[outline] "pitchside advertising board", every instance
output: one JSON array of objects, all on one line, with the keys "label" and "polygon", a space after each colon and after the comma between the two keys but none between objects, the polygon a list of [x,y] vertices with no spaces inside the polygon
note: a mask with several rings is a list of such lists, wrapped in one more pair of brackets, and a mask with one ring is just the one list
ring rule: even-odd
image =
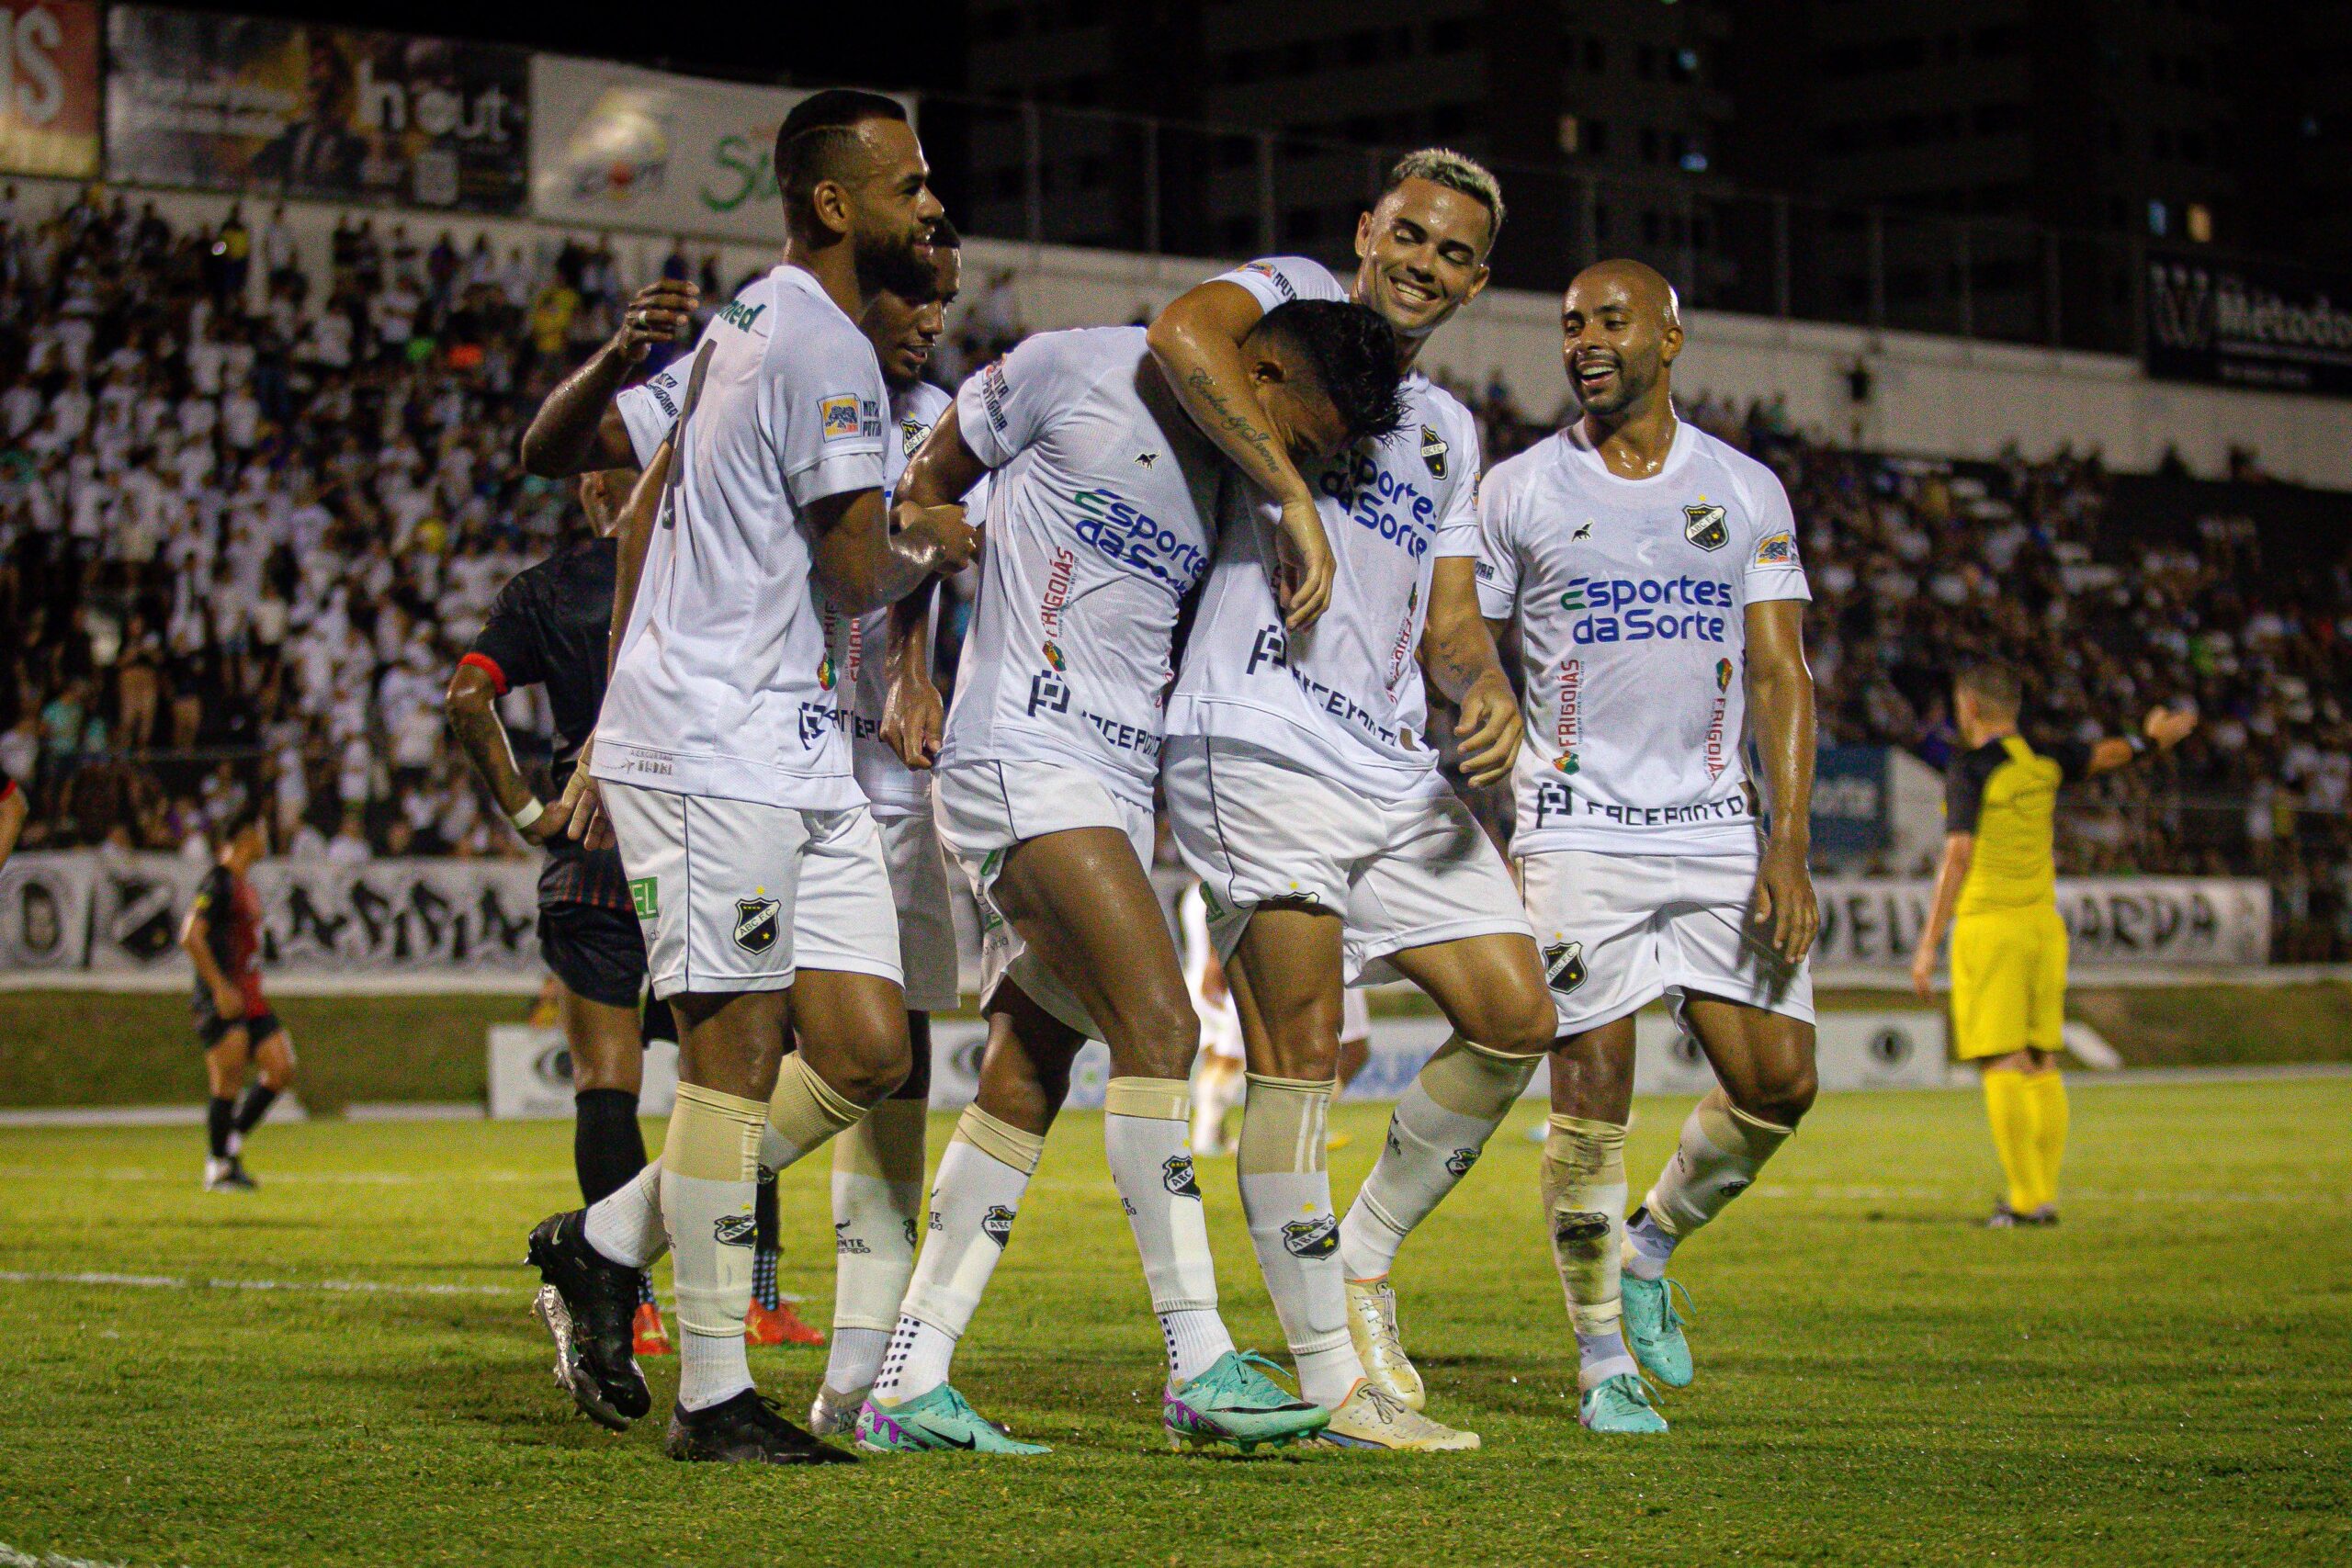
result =
[{"label": "pitchside advertising board", "polygon": [[96,0],[18,0],[0,6],[0,173],[84,178],[96,175],[100,165],[99,10]]},{"label": "pitchside advertising board", "polygon": [[[624,227],[673,234],[773,243],[779,220],[772,149],[778,126],[808,91],[717,82],[612,63],[542,55],[531,62],[531,196],[533,215],[547,220]],[[915,102],[901,96],[911,118]]]},{"label": "pitchside advertising board", "polygon": [[2330,277],[2298,267],[2177,254],[2152,255],[2147,262],[2145,343],[2148,369],[2153,376],[2238,387],[2352,396],[2352,278]]},{"label": "pitchside advertising board", "polygon": [[231,17],[123,5],[107,14],[107,165],[109,177],[126,182],[492,213],[519,212],[526,201],[530,150],[529,53],[516,49],[278,19]]}]

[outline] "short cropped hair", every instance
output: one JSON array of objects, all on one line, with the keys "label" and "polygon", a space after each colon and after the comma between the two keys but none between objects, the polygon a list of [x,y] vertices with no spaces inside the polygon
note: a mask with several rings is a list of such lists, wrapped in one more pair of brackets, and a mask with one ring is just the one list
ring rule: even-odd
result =
[{"label": "short cropped hair", "polygon": [[1997,660],[1986,660],[1963,669],[1955,684],[1995,711],[2014,716],[2022,705],[2023,689],[2019,673],[2012,664]]},{"label": "short cropped hair", "polygon": [[1353,442],[1388,434],[1403,424],[1405,413],[1396,334],[1385,320],[1370,309],[1355,303],[1326,300],[1295,300],[1283,303],[1263,316],[1251,335],[1266,334],[1297,352],[1313,367],[1317,380]]},{"label": "short cropped hair", "polygon": [[1506,214],[1498,178],[1481,164],[1450,148],[1431,147],[1409,152],[1392,166],[1380,193],[1385,196],[1410,179],[1426,180],[1465,194],[1481,203],[1490,213],[1489,247],[1499,233]]},{"label": "short cropped hair", "polygon": [[797,217],[807,209],[816,186],[824,179],[840,179],[849,172],[844,161],[856,146],[856,127],[876,118],[907,121],[906,109],[894,97],[859,89],[834,88],[820,91],[797,104],[778,128],[774,152],[774,168],[788,217]]},{"label": "short cropped hair", "polygon": [[257,802],[247,802],[216,825],[212,840],[216,849],[225,849],[249,829],[262,825],[264,821],[264,807]]}]

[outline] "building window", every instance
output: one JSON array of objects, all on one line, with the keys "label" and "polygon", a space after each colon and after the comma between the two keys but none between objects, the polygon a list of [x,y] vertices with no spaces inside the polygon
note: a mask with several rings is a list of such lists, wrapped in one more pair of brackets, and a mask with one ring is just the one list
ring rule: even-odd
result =
[{"label": "building window", "polygon": [[2147,205],[2147,218],[2149,232],[2153,237],[2165,238],[2169,231],[2169,212],[2167,205],[2164,200],[2152,198]]},{"label": "building window", "polygon": [[2204,204],[2189,204],[2184,214],[2184,231],[2188,239],[2198,244],[2211,243],[2212,236],[2212,222],[2211,211]]}]

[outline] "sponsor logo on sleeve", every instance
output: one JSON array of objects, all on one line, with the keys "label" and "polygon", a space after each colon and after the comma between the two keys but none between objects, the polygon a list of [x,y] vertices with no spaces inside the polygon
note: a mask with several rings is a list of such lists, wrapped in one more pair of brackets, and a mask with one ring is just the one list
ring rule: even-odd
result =
[{"label": "sponsor logo on sleeve", "polygon": [[1684,506],[1686,520],[1685,536],[1687,540],[1701,549],[1711,552],[1722,548],[1728,541],[1729,536],[1724,505],[1703,503],[1703,497],[1701,503]]},{"label": "sponsor logo on sleeve", "polygon": [[1264,261],[1252,261],[1237,270],[1260,276],[1267,278],[1286,301],[1297,299],[1297,296],[1294,286],[1273,265]]},{"label": "sponsor logo on sleeve", "polygon": [[862,428],[859,399],[853,395],[846,394],[822,398],[819,403],[822,440],[829,442],[857,437]]},{"label": "sponsor logo on sleeve", "polygon": [[999,434],[1004,434],[1010,427],[1005,404],[1010,396],[1002,361],[1001,357],[988,365],[981,373],[981,398],[988,423]]},{"label": "sponsor logo on sleeve", "polygon": [[1797,546],[1792,534],[1787,531],[1780,531],[1767,536],[1759,541],[1754,558],[1754,565],[1760,567],[1792,567],[1798,564]]}]

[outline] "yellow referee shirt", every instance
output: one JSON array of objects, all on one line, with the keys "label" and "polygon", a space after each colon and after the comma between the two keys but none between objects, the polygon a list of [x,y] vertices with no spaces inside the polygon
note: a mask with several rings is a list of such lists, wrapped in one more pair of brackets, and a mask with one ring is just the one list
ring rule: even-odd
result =
[{"label": "yellow referee shirt", "polygon": [[1973,852],[1960,893],[1951,941],[1954,1055],[1960,1059],[2005,1055],[2028,1046],[2054,1051],[2061,1043],[2067,940],[2054,900],[2053,816],[2058,788],[2087,773],[2089,749],[2070,743],[2039,752],[2013,734],[1962,754],[1947,774],[1946,830],[1973,834]]}]

